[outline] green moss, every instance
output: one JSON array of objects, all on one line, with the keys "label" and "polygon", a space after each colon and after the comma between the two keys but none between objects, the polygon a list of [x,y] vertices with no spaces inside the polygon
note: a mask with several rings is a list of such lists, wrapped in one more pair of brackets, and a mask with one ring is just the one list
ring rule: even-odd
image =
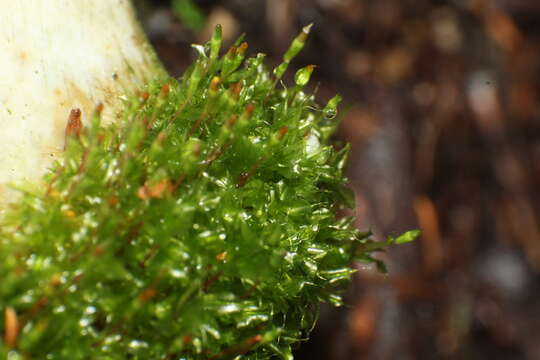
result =
[{"label": "green moss", "polygon": [[[0,347],[0,357],[12,359],[249,359],[292,358],[290,346],[306,338],[317,317],[319,301],[340,305],[340,290],[353,271],[348,265],[354,258],[371,262],[369,251],[380,250],[352,226],[353,219],[336,217],[336,211],[352,204],[350,191],[346,189],[343,169],[348,148],[336,150],[328,141],[336,126],[334,118],[338,97],[322,108],[303,89],[313,68],[299,73],[296,86],[288,89],[280,86],[263,63],[263,54],[244,60],[246,45],[238,45],[219,59],[220,36],[218,30],[211,41],[199,49],[201,56],[181,80],[154,81],[140,97],[127,100],[121,126],[102,127],[98,111],[80,136],[69,139],[64,162],[47,175],[47,193],[25,192],[20,202],[9,210],[0,233],[0,310],[15,315],[21,331],[13,338],[14,318],[7,315],[0,320],[0,332],[6,336]],[[296,40],[293,46],[304,46]]]}]

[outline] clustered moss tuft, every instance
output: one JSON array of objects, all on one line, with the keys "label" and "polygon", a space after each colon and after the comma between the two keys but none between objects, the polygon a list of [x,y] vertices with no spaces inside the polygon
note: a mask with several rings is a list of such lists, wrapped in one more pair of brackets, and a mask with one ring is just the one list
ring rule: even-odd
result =
[{"label": "clustered moss tuft", "polygon": [[[319,302],[341,303],[340,289],[354,271],[348,266],[353,258],[372,262],[369,236],[354,229],[351,218],[335,216],[338,209],[351,206],[351,196],[342,173],[349,148],[337,149],[328,142],[336,126],[335,115],[338,96],[321,108],[304,90],[314,66],[298,70],[294,86],[285,89],[278,81],[291,59],[289,55],[273,74],[265,67],[263,54],[245,60],[247,44],[239,42],[219,58],[221,39],[219,27],[208,44],[196,47],[201,56],[180,80],[170,79],[153,82],[140,96],[126,99],[122,124],[104,127],[100,123],[100,106],[84,128],[67,136],[65,160],[46,176],[47,191],[26,191],[19,202],[8,211],[0,231],[0,335],[0,357],[12,359],[292,359],[290,346],[304,339],[315,322]],[[307,29],[296,39],[287,54],[294,56],[304,44]]]}]

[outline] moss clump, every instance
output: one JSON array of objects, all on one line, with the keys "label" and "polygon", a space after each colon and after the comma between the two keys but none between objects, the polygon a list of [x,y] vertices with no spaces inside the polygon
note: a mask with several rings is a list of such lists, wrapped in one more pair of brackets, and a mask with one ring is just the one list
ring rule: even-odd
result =
[{"label": "moss clump", "polygon": [[[340,304],[339,289],[353,271],[348,265],[353,258],[370,261],[368,237],[354,229],[351,218],[338,218],[335,211],[352,203],[342,173],[348,148],[336,150],[328,141],[337,124],[333,118],[339,98],[335,98],[322,108],[303,89],[314,67],[299,69],[294,87],[275,86],[291,59],[284,59],[275,76],[264,66],[262,54],[244,60],[247,44],[238,44],[220,58],[220,32],[218,28],[209,44],[198,47],[200,58],[180,80],[168,79],[154,82],[137,98],[126,99],[122,125],[102,127],[98,106],[90,124],[68,136],[65,158],[47,177],[47,191],[26,191],[19,202],[8,211],[0,231],[0,308],[4,312],[0,324],[4,339],[0,346],[0,357],[12,359],[248,359],[291,358],[291,345],[305,338],[317,316],[317,306],[320,301]],[[296,54],[305,41],[305,31],[297,38],[288,54]]]}]

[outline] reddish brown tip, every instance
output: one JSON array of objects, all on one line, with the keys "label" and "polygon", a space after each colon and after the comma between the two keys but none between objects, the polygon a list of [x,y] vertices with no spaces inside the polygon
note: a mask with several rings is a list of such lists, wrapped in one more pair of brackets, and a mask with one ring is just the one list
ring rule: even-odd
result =
[{"label": "reddish brown tip", "polygon": [[249,345],[254,345],[262,341],[263,338],[262,335],[259,334],[252,337],[247,341]]},{"label": "reddish brown tip", "polygon": [[245,108],[245,110],[248,116],[252,116],[251,115],[253,112],[255,108],[256,107],[252,104],[247,104]]},{"label": "reddish brown tip", "polygon": [[240,93],[242,89],[242,84],[239,82],[237,82],[231,85],[231,91],[235,99],[238,99],[240,95]]},{"label": "reddish brown tip", "polygon": [[168,95],[171,89],[170,85],[171,84],[167,83],[163,85],[161,89],[161,95],[165,97],[166,96]]},{"label": "reddish brown tip", "polygon": [[139,296],[139,300],[142,302],[146,302],[150,300],[156,296],[157,294],[157,292],[155,288],[151,287],[142,292]]},{"label": "reddish brown tip", "polygon": [[248,48],[248,44],[247,42],[243,42],[239,47],[238,49],[238,53],[242,55],[245,53]]},{"label": "reddish brown tip", "polygon": [[237,115],[233,115],[228,119],[227,124],[230,127],[232,127],[236,124],[238,117]]},{"label": "reddish brown tip", "polygon": [[287,134],[289,129],[288,128],[287,126],[284,126],[278,130],[278,139],[281,140],[283,139],[286,134]]},{"label": "reddish brown tip", "polygon": [[144,103],[145,102],[149,99],[150,95],[148,92],[143,92],[140,97],[141,97],[141,101]]},{"label": "reddish brown tip", "polygon": [[104,108],[104,104],[102,103],[98,103],[96,106],[95,111],[96,115],[101,115],[102,112]]},{"label": "reddish brown tip", "polygon": [[65,131],[65,135],[68,136],[73,136],[71,135],[79,136],[82,130],[81,111],[79,108],[75,108],[70,111],[70,116],[69,114],[68,120]]},{"label": "reddish brown tip", "polygon": [[220,88],[219,87],[221,80],[218,76],[214,76],[211,81],[210,86],[210,90],[215,92],[216,91]]},{"label": "reddish brown tip", "polygon": [[15,348],[19,331],[19,323],[17,315],[14,309],[10,307],[6,307],[4,315],[4,343],[10,348]]}]

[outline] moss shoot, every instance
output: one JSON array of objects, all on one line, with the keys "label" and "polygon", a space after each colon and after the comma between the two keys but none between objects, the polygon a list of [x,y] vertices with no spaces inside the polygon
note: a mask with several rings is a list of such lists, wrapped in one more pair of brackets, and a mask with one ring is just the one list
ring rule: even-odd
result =
[{"label": "moss shoot", "polygon": [[[66,134],[65,158],[46,176],[47,190],[24,190],[19,202],[8,210],[0,229],[0,335],[0,357],[13,359],[292,359],[291,346],[306,338],[316,319],[319,302],[341,304],[340,291],[354,270],[349,267],[352,260],[374,261],[369,254],[381,247],[354,228],[352,218],[335,216],[338,209],[354,205],[343,174],[348,148],[336,149],[329,140],[336,127],[338,96],[322,107],[304,90],[314,66],[298,70],[293,86],[285,88],[279,81],[293,56],[302,48],[309,28],[300,34],[275,72],[265,67],[263,54],[246,59],[247,44],[239,42],[220,57],[221,38],[219,27],[206,45],[196,46],[200,57],[181,79],[158,79],[136,97],[126,99],[122,123],[104,126],[100,122],[101,106],[97,106],[89,125]],[[414,238],[414,232],[388,242],[404,242]]]}]

